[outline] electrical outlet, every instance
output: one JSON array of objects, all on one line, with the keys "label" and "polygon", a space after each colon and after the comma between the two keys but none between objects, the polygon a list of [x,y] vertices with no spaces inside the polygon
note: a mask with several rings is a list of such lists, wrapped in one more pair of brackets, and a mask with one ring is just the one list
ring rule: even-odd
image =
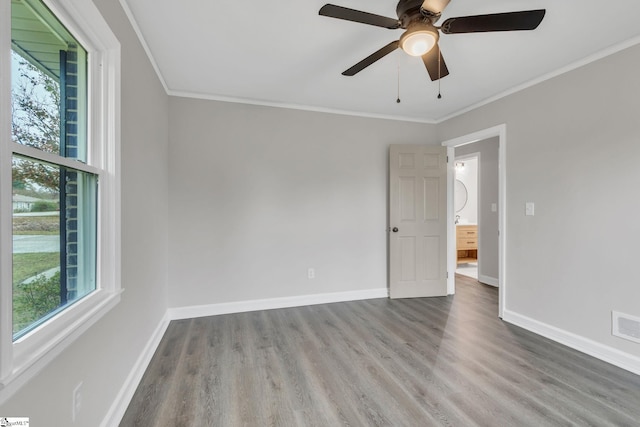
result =
[{"label": "electrical outlet", "polygon": [[313,268],[309,268],[308,271],[308,279],[314,279],[315,277],[315,269]]},{"label": "electrical outlet", "polygon": [[72,395],[72,420],[74,423],[81,409],[82,405],[82,388],[83,382],[79,382],[74,389]]},{"label": "electrical outlet", "polygon": [[535,204],[532,202],[526,202],[525,205],[525,215],[528,216],[534,216],[535,212]]}]

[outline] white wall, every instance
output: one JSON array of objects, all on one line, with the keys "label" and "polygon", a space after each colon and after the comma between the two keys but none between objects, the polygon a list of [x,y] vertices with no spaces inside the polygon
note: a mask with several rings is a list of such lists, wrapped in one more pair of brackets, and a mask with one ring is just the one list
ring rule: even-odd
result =
[{"label": "white wall", "polygon": [[456,163],[460,162],[464,163],[464,168],[460,170],[455,170],[455,177],[463,183],[467,191],[467,202],[461,210],[456,212],[456,215],[460,215],[460,224],[478,224],[478,161],[477,157],[473,158],[465,158],[461,160],[456,156]]},{"label": "white wall", "polygon": [[[498,213],[499,181],[498,156],[499,146],[498,137],[488,139],[455,148],[455,156],[464,156],[473,153],[479,153],[478,166],[478,193],[480,199],[478,205],[478,220],[479,240],[478,244],[479,262],[478,268],[480,281],[496,285],[499,279],[499,247],[498,243],[499,235]],[[496,212],[492,211],[491,204],[496,204]]]},{"label": "white wall", "polygon": [[[440,140],[447,140],[506,122],[507,264],[506,279],[508,283],[505,309],[517,317],[530,319],[534,325],[555,327],[560,333],[574,334],[583,344],[617,349],[633,356],[640,356],[640,345],[611,336],[611,309],[640,317],[640,288],[629,267],[635,265],[636,244],[634,236],[640,235],[640,223],[627,215],[640,209],[640,198],[634,196],[640,187],[640,170],[636,167],[640,154],[640,130],[638,126],[638,112],[640,108],[640,81],[637,77],[640,60],[640,46],[635,46],[447,121],[438,126]],[[525,202],[535,202],[535,216],[524,216]]]},{"label": "white wall", "polygon": [[[395,143],[436,143],[435,126],[431,125],[172,97],[170,103],[170,306],[178,307],[315,294],[387,288],[387,193],[388,146]],[[315,268],[316,279],[307,279],[307,268]]]},{"label": "white wall", "polygon": [[[121,42],[122,48],[122,285],[124,290],[121,303],[61,354],[38,375],[0,407],[0,416],[29,416],[31,425],[82,426],[98,426],[109,410],[131,369],[165,313],[167,305],[167,209],[168,99],[118,2],[111,0],[94,1]],[[71,403],[72,389],[82,380],[82,409],[74,424],[71,418]]]}]

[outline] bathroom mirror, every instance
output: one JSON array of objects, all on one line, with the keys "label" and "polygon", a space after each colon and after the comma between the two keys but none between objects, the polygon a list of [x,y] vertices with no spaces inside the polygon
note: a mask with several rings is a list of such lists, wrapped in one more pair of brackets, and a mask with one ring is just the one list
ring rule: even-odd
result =
[{"label": "bathroom mirror", "polygon": [[454,189],[454,204],[456,213],[461,211],[465,206],[467,202],[468,198],[468,192],[466,187],[463,182],[456,178]]}]

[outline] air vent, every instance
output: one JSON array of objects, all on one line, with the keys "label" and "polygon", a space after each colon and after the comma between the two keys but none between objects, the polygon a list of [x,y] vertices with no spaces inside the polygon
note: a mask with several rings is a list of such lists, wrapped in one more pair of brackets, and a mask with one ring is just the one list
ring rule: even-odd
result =
[{"label": "air vent", "polygon": [[612,334],[615,336],[639,343],[640,343],[640,318],[618,312],[612,311]]}]

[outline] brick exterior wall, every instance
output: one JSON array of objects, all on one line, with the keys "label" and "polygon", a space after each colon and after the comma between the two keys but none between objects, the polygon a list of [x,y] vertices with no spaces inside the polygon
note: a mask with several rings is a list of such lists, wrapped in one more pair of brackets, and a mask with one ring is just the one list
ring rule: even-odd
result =
[{"label": "brick exterior wall", "polygon": [[[62,285],[61,294],[62,304],[72,301],[78,297],[78,173],[70,170],[65,170],[61,177],[65,177],[61,184],[64,208],[64,214],[61,218],[61,240],[66,248],[61,260],[61,269],[65,269],[61,275]],[[69,50],[61,52],[61,88],[63,97],[61,97],[61,109],[62,119],[61,123],[62,153],[65,157],[78,158],[78,144],[83,142],[79,140],[78,105],[78,62],[77,47],[70,46]]]}]

